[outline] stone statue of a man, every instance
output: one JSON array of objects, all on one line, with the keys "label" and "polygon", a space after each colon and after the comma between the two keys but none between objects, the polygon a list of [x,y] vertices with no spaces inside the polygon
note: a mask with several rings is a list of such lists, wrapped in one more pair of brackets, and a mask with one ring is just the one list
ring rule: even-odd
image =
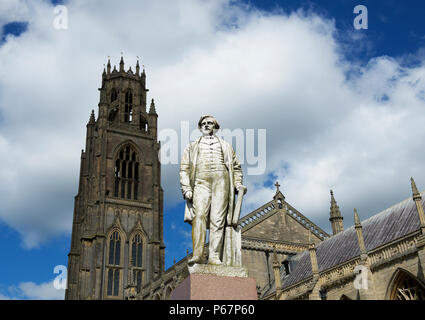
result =
[{"label": "stone statue of a man", "polygon": [[[237,197],[241,197],[246,191],[246,187],[242,183],[243,176],[241,166],[231,145],[214,134],[219,128],[219,124],[213,116],[202,116],[198,123],[202,136],[196,141],[192,142],[187,146],[181,159],[180,176],[181,189],[186,202],[184,221],[192,224],[193,255],[188,264],[203,263],[203,254],[206,238],[206,229],[210,229],[208,263],[217,265],[222,264],[223,255],[236,246],[232,230],[236,230],[239,212],[235,212],[235,192],[241,191]],[[241,210],[239,205],[237,210]]]}]

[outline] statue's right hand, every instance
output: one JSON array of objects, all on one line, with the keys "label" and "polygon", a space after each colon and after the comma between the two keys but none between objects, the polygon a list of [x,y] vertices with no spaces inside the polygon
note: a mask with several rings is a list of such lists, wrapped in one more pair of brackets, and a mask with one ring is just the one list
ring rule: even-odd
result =
[{"label": "statue's right hand", "polygon": [[185,198],[189,200],[191,200],[193,196],[192,191],[189,191],[185,193]]}]

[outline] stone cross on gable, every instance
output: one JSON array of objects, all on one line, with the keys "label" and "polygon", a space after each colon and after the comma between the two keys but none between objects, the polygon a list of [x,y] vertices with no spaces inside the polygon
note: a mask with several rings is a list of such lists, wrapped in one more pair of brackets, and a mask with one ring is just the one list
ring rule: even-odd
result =
[{"label": "stone cross on gable", "polygon": [[280,185],[277,180],[275,184],[276,188],[276,194],[277,192],[278,194]]}]

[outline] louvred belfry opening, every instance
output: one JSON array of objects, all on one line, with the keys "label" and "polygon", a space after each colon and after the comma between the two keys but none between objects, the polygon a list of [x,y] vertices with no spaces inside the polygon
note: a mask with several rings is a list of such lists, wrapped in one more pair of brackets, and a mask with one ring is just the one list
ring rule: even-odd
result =
[{"label": "louvred belfry opening", "polygon": [[133,120],[133,95],[131,91],[127,91],[125,97],[125,105],[124,122],[129,123],[131,123]]}]

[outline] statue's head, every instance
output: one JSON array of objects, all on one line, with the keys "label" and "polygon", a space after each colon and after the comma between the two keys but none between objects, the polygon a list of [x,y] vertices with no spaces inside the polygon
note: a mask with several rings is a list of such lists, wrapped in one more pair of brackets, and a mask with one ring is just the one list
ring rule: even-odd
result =
[{"label": "statue's head", "polygon": [[217,121],[213,116],[209,115],[206,115],[201,117],[198,123],[198,127],[201,132],[203,136],[209,136],[215,134],[220,127]]}]

